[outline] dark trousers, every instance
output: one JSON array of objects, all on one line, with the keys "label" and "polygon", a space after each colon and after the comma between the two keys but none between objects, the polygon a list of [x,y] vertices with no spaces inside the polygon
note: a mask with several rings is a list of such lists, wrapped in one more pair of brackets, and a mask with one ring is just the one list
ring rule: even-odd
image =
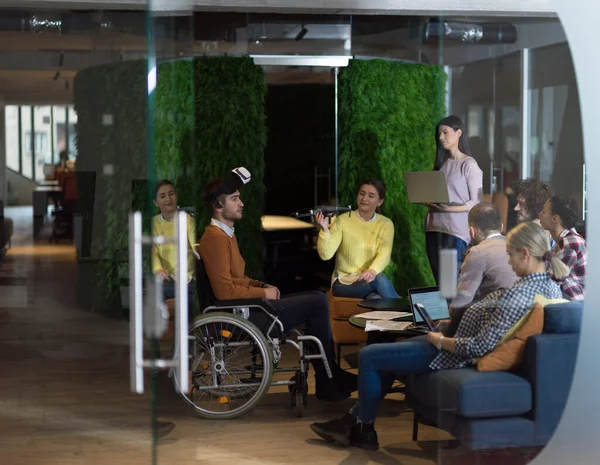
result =
[{"label": "dark trousers", "polygon": [[457,276],[460,272],[460,269],[464,260],[464,254],[467,248],[467,243],[463,240],[457,237],[445,233],[435,232],[426,232],[426,249],[427,255],[436,284],[439,284],[439,253],[440,249],[455,249],[457,252]]},{"label": "dark trousers", "polygon": [[[290,330],[300,325],[304,325],[306,329],[305,334],[317,337],[321,342],[329,364],[332,370],[337,369],[337,365],[335,363],[334,346],[330,324],[329,307],[327,297],[323,292],[315,291],[309,291],[281,297],[281,299],[269,301],[274,308],[278,311],[279,319],[282,323],[286,331]],[[317,376],[324,374],[324,367],[318,363],[314,363],[315,368],[315,372]],[[254,316],[250,316],[250,321],[254,320]]]}]

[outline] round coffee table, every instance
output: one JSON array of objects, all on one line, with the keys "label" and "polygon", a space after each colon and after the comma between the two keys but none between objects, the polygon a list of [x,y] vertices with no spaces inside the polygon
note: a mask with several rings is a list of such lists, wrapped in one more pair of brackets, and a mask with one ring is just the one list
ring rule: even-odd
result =
[{"label": "round coffee table", "polygon": [[409,299],[405,298],[399,298],[395,299],[366,299],[361,301],[356,304],[363,308],[367,308],[372,310],[385,311],[402,311],[410,307],[410,303]]},{"label": "round coffee table", "polygon": [[[371,335],[375,333],[382,333],[391,337],[384,339],[393,339],[400,337],[410,338],[426,334],[422,331],[409,329],[403,330],[392,330],[380,332],[378,331],[373,331],[369,332],[367,344],[377,342],[381,342],[380,339],[375,337],[371,338]],[[365,329],[368,319],[353,315],[348,320],[351,325],[358,328]],[[393,321],[412,321],[412,315],[405,316],[401,316]]]}]

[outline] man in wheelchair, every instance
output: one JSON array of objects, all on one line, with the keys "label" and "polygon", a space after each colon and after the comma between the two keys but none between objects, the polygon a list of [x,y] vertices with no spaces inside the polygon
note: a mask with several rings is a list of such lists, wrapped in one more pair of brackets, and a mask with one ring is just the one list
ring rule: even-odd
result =
[{"label": "man in wheelchair", "polygon": [[[211,216],[211,223],[206,229],[200,241],[198,250],[215,297],[218,301],[238,299],[267,299],[286,332],[300,325],[304,325],[307,334],[316,337],[320,341],[333,376],[333,382],[329,379],[325,365],[321,359],[311,359],[315,372],[316,396],[319,400],[336,401],[348,398],[357,388],[357,376],[341,369],[336,363],[330,321],[328,301],[324,293],[317,291],[310,291],[281,297],[279,288],[245,276],[245,262],[240,252],[234,230],[235,221],[241,220],[244,206],[238,188],[249,181],[251,174],[242,168],[233,171],[234,177],[215,179],[206,185],[203,192],[203,197]],[[248,319],[260,326],[259,322],[262,312],[251,312]],[[235,179],[236,173],[239,179]]]}]

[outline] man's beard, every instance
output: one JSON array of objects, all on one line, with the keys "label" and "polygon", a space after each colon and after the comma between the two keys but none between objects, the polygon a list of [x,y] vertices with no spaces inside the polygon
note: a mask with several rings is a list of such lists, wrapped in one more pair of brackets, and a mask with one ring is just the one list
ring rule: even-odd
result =
[{"label": "man's beard", "polygon": [[520,215],[517,215],[517,223],[521,223],[535,220],[535,218],[531,218],[530,216],[524,217]]},{"label": "man's beard", "polygon": [[223,218],[229,221],[236,221],[242,218],[242,214],[241,210],[240,212],[235,212],[231,213],[227,212],[226,214],[223,214]]}]

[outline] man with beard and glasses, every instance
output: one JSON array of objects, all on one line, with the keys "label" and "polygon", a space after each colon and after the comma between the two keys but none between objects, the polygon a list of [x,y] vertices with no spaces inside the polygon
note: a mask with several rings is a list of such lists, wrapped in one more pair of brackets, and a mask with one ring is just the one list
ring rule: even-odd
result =
[{"label": "man with beard and glasses", "polygon": [[[541,226],[539,216],[543,208],[545,203],[553,195],[550,186],[532,178],[527,178],[516,182],[513,186],[514,194],[517,202],[514,210],[517,214],[517,219],[518,223],[528,221],[532,221]],[[548,237],[551,249],[556,245],[549,233]]]},{"label": "man with beard and glasses", "polygon": [[[324,363],[318,359],[312,360],[315,373],[317,399],[327,401],[338,401],[348,398],[357,388],[357,376],[341,369],[335,361],[333,340],[331,331],[328,301],[324,293],[317,291],[310,291],[281,297],[278,287],[245,276],[245,262],[240,252],[234,228],[235,222],[242,219],[244,204],[240,198],[239,185],[223,178],[211,181],[204,188],[203,195],[207,208],[211,215],[211,224],[207,226],[199,244],[198,249],[214,294],[217,300],[249,299],[267,299],[277,312],[278,316],[286,331],[303,324],[307,334],[317,337],[321,342],[333,375],[333,383],[329,380]],[[261,311],[257,310],[249,316],[250,321],[261,317]],[[250,173],[243,169],[249,181]]]}]

